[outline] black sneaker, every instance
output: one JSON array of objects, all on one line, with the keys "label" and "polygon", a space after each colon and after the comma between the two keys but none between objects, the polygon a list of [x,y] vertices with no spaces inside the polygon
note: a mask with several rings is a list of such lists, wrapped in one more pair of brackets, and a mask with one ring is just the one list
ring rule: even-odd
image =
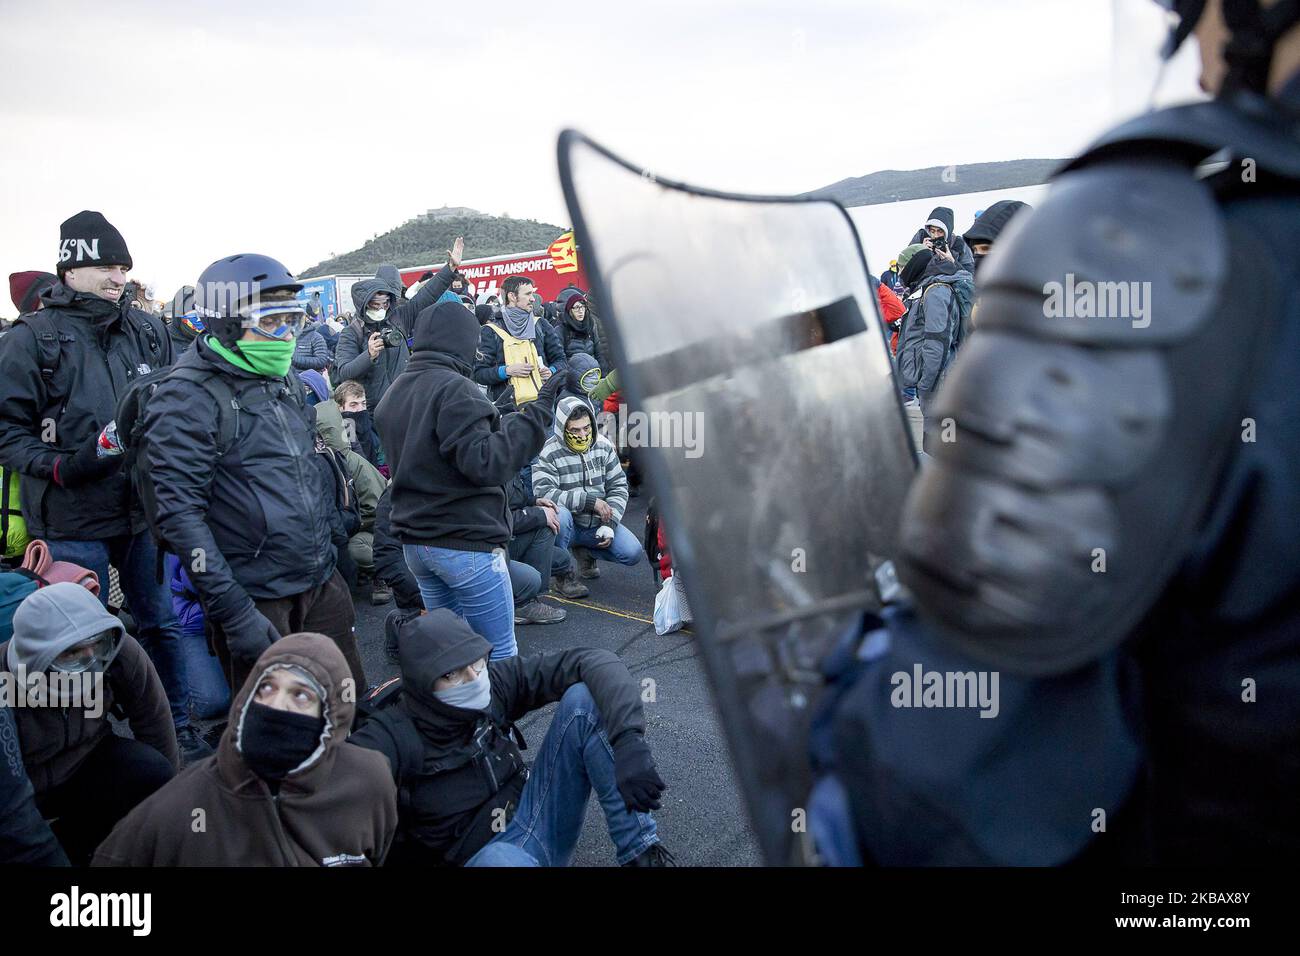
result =
[{"label": "black sneaker", "polygon": [[202,737],[192,724],[176,731],[177,742],[181,752],[182,762],[183,767],[212,755],[215,751]]},{"label": "black sneaker", "polygon": [[638,856],[622,865],[626,867],[676,867],[677,863],[674,856],[660,843],[656,842]]},{"label": "black sneaker", "polygon": [[515,623],[520,625],[527,624],[542,624],[559,623],[566,619],[567,613],[564,609],[551,607],[536,599],[532,599],[528,602],[515,608]]},{"label": "black sneaker", "polygon": [[370,596],[371,604],[375,606],[381,606],[388,603],[393,600],[393,593],[390,586],[380,578],[374,578]]}]

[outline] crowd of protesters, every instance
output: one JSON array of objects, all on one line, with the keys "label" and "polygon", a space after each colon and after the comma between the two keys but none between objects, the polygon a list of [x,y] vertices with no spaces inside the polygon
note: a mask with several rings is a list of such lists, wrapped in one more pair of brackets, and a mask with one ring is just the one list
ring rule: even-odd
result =
[{"label": "crowd of protesters", "polygon": [[[266,255],[234,255],[209,265],[165,305],[127,275],[134,265],[124,236],[100,213],[85,210],[62,223],[56,272],[14,273],[9,282],[19,317],[0,333],[0,467],[3,471],[3,564],[0,568],[0,744],[0,862],[113,865],[567,865],[594,791],[620,865],[671,866],[653,820],[665,787],[646,739],[639,686],[615,653],[587,647],[547,654],[520,652],[516,626],[564,621],[566,611],[546,595],[581,600],[600,560],[637,564],[644,552],[622,521],[630,493],[626,462],[595,423],[612,398],[605,337],[587,296],[574,286],[548,304],[522,276],[480,295],[459,271],[464,242],[454,242],[445,267],[406,288],[392,265],[352,287],[353,312],[328,317],[282,264]],[[356,602],[388,605],[384,649],[401,676],[371,687],[358,648]],[[559,705],[530,767],[522,757],[521,717],[552,702]]]},{"label": "crowd of protesters", "polygon": [[[0,859],[75,864],[565,865],[572,855],[590,791],[596,791],[620,864],[670,865],[651,816],[665,787],[648,746],[636,683],[615,654],[599,649],[521,654],[516,627],[564,621],[563,600],[586,599],[602,560],[636,566],[649,554],[666,581],[673,573],[665,533],[652,506],[645,545],[623,522],[637,473],[609,420],[621,401],[606,338],[589,296],[573,286],[548,303],[522,275],[478,295],[459,269],[464,243],[456,240],[445,267],[406,288],[392,265],[352,286],[353,312],[327,317],[278,260],[242,254],[214,262],[165,306],[126,275],[133,265],[124,237],[99,213],[84,211],[63,222],[57,271],[12,274],[11,297],[21,316],[0,337],[0,466],[3,470],[3,564],[0,582],[0,677],[33,690],[79,674],[104,688],[96,715],[69,719],[68,701],[47,693],[44,706],[2,707],[7,742],[0,821]],[[958,235],[950,208],[936,207],[879,279],[871,278],[919,455],[934,438],[925,414],[964,340],[976,326],[974,273],[1021,202],[997,202]],[[355,635],[356,601],[387,605],[384,651],[401,678],[369,686]],[[552,701],[560,704],[529,774],[516,721]],[[189,807],[206,808],[208,828],[192,828]],[[110,716],[126,724],[130,737],[113,733]],[[205,737],[195,724],[222,719]]]}]

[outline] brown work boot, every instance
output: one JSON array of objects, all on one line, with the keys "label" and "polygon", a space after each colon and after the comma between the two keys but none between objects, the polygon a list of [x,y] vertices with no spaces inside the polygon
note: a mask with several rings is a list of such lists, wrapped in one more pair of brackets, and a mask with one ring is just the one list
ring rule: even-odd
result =
[{"label": "brown work boot", "polygon": [[588,588],[578,581],[576,572],[570,570],[563,575],[553,575],[551,589],[552,593],[568,599],[580,599],[589,596],[590,592]]},{"label": "brown work boot", "polygon": [[600,571],[595,557],[585,547],[573,547],[569,550],[577,563],[578,575],[583,579],[596,579],[600,577]]}]

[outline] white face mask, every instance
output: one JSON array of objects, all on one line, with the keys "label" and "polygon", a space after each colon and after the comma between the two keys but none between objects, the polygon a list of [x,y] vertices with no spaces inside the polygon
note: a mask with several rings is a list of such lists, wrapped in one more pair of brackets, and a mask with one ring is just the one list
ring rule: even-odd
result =
[{"label": "white face mask", "polygon": [[434,696],[443,703],[455,707],[472,710],[487,710],[491,700],[491,689],[488,669],[486,668],[473,680],[443,690],[435,691]]},{"label": "white face mask", "polygon": [[366,309],[366,315],[368,319],[373,322],[382,322],[386,317],[387,313],[387,309]]}]

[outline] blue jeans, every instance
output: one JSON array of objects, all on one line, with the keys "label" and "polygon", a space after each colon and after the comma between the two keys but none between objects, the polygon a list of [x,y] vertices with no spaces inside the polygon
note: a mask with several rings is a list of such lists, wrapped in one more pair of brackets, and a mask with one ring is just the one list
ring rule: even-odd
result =
[{"label": "blue jeans", "polygon": [[599,542],[596,536],[597,526],[588,528],[576,526],[571,511],[561,506],[557,511],[561,528],[555,545],[566,550],[571,546],[586,547],[596,559],[610,561],[630,566],[638,563],[645,557],[641,542],[621,524],[614,526],[614,537],[611,544],[604,548],[598,546]]},{"label": "blue jeans", "polygon": [[230,690],[219,658],[210,652],[206,636],[201,633],[184,633],[182,640],[182,646],[186,661],[190,693],[190,702],[195,716],[204,719],[224,717],[232,704]]},{"label": "blue jeans", "polygon": [[491,661],[517,656],[518,650],[514,632],[514,608],[508,564],[504,548],[488,553],[407,544],[402,547],[408,568],[418,583],[425,609],[450,608],[465,619],[473,630],[492,644]]},{"label": "blue jeans", "polygon": [[521,795],[518,810],[502,832],[470,858],[466,866],[568,866],[581,831],[589,795],[594,790],[601,805],[620,865],[627,863],[658,842],[656,825],[652,815],[627,810],[616,784],[613,753],[593,698],[584,683],[571,685],[561,699]]},{"label": "blue jeans", "polygon": [[154,665],[167,696],[175,728],[179,730],[189,725],[189,685],[180,627],[174,615],[169,584],[157,581],[158,553],[150,533],[146,530],[132,536],[125,535],[101,540],[48,540],[52,559],[72,562],[95,572],[101,583],[100,600],[107,604],[110,562],[118,570],[121,588],[137,626],[134,636],[144,648]]},{"label": "blue jeans", "polygon": [[518,561],[510,560],[508,566],[511,582],[513,601],[516,606],[521,606],[530,602],[541,592],[541,577],[537,570],[526,564]]}]

